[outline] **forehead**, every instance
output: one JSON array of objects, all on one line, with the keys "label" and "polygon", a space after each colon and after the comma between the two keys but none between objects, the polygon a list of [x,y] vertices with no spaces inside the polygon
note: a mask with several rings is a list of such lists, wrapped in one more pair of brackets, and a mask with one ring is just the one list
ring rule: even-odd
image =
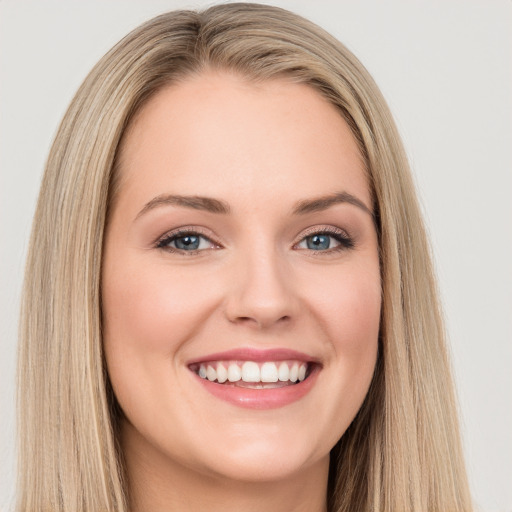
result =
[{"label": "forehead", "polygon": [[370,197],[363,159],[349,127],[337,109],[312,87],[282,79],[255,83],[232,74],[209,72],[166,87],[154,95],[137,115],[125,135],[120,156],[121,188],[135,196],[147,197],[165,193],[196,194],[243,201],[258,198],[261,202],[282,201],[284,191],[291,199],[324,194],[342,189],[359,196],[371,208]]}]

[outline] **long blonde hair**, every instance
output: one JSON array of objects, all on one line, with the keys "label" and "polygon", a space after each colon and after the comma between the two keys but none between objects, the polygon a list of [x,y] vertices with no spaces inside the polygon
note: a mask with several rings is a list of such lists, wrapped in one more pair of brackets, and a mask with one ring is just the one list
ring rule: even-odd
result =
[{"label": "long blonde hair", "polygon": [[452,381],[429,249],[404,150],[387,106],[369,73],[343,45],[313,23],[282,9],[255,4],[217,5],[202,12],[178,11],[158,16],[133,31],[100,60],[81,86],[64,117],[49,156],[37,206],[27,264],[21,317],[18,379],[19,466],[17,511],[127,511],[129,493],[124,481],[122,456],[117,443],[117,406],[107,376],[102,350],[100,286],[103,236],[109,208],[117,186],[116,157],[124,131],[143,103],[163,86],[208,68],[225,69],[257,81],[283,76],[311,86],[333,103],[349,124],[364,156],[376,211],[380,249],[383,302],[378,362],[371,388],[355,420],[331,452],[328,505],[330,511],[459,512],[472,510],[462,455]]}]

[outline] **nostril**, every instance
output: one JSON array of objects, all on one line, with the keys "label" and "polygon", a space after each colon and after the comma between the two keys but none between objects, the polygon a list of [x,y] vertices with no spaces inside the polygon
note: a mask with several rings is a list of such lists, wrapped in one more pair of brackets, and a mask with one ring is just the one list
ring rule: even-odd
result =
[{"label": "nostril", "polygon": [[291,320],[291,316],[287,315],[284,315],[275,319],[269,316],[266,319],[264,315],[255,315],[254,317],[248,316],[239,316],[230,321],[234,323],[247,324],[251,324],[251,323],[260,327],[268,327],[275,324],[280,324],[288,322]]}]

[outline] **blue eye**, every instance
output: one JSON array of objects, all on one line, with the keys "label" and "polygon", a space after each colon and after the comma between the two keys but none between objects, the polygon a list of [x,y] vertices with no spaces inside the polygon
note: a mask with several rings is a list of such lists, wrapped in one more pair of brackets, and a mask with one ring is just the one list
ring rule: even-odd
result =
[{"label": "blue eye", "polygon": [[307,248],[313,250],[325,250],[330,248],[331,244],[331,237],[327,235],[323,234],[318,234],[307,237],[306,240]]},{"label": "blue eye", "polygon": [[195,235],[187,235],[178,237],[173,240],[177,248],[181,250],[197,250],[200,245],[200,237]]},{"label": "blue eye", "polygon": [[334,251],[352,248],[354,244],[352,240],[344,232],[317,232],[307,236],[302,239],[297,246],[298,248],[322,252],[336,250]]},{"label": "blue eye", "polygon": [[172,234],[166,237],[159,242],[158,241],[157,247],[172,251],[174,250],[179,251],[190,252],[214,248],[215,244],[206,237],[194,232],[185,232],[183,233],[178,233]]},{"label": "blue eye", "polygon": [[[215,243],[207,237],[195,231],[184,230],[169,234],[156,243],[156,247],[162,249],[172,252],[195,254],[203,250],[219,248],[219,245]],[[303,238],[295,247],[299,249],[304,249],[317,252],[334,252],[352,248],[354,245],[353,241],[343,230],[334,230],[334,227],[332,231],[321,231],[313,232]]]}]

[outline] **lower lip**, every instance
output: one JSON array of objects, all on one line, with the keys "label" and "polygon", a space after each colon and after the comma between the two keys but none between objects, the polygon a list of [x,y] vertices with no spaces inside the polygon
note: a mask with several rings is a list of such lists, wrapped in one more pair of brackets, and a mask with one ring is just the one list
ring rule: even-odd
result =
[{"label": "lower lip", "polygon": [[205,389],[215,397],[240,407],[252,409],[271,409],[285,406],[301,399],[311,390],[315,383],[320,369],[316,366],[304,381],[291,385],[280,388],[262,389],[254,389],[238,387],[230,385],[220,384],[202,378],[195,374],[195,378],[203,385]]}]

